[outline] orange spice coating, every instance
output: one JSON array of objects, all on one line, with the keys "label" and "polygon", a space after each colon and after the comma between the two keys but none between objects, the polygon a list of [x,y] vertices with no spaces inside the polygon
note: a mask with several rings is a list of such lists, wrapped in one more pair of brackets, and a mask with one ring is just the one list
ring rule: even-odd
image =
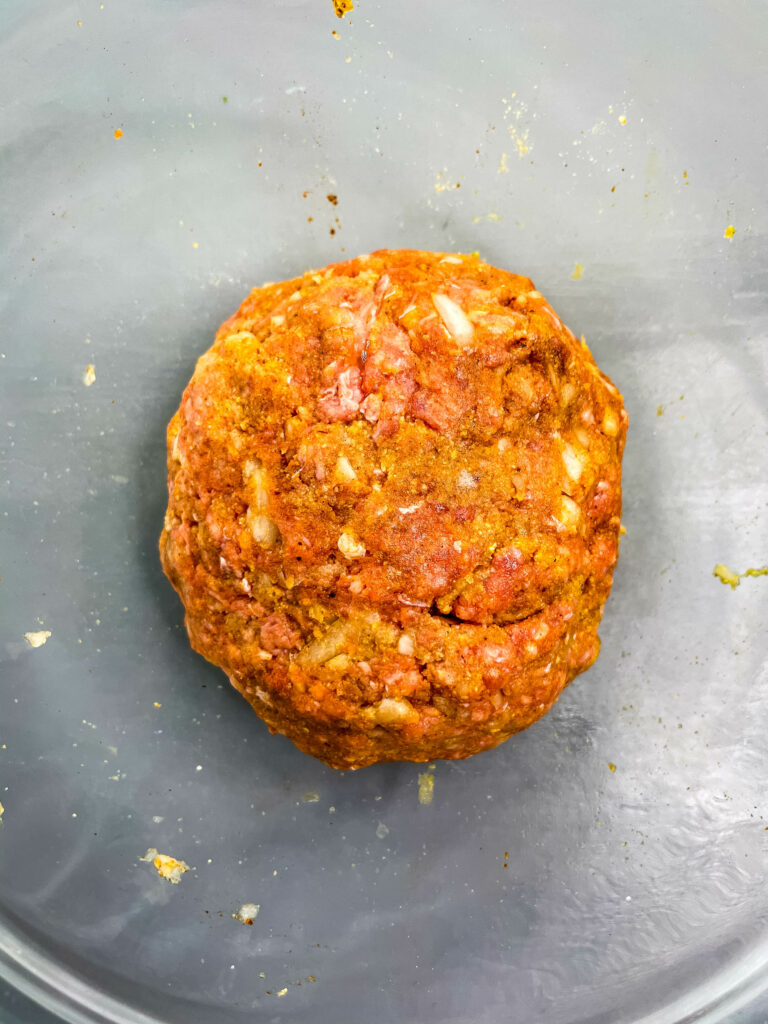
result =
[{"label": "orange spice coating", "polygon": [[473,255],[384,250],[255,290],[219,329],[214,346],[201,357],[168,430],[169,505],[160,544],[163,567],[186,607],[186,623],[193,648],[224,670],[268,726],[335,768],[355,768],[381,761],[462,758],[490,748],[542,717],[573,678],[592,664],[600,651],[597,630],[617,559],[621,504],[621,459],[628,422],[620,394],[528,279],[492,267]]}]

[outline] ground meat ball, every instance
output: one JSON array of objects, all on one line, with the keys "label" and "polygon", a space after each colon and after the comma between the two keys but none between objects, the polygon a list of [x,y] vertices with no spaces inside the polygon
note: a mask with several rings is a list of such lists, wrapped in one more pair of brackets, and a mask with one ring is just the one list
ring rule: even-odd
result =
[{"label": "ground meat ball", "polygon": [[407,251],[381,251],[284,282],[257,287],[219,331],[213,347],[201,357],[168,430],[169,505],[160,544],[163,567],[186,607],[186,624],[193,647],[223,670],[269,726],[335,768],[355,768],[381,761],[461,758],[491,748],[544,715],[570,680],[593,663],[599,651],[597,630],[617,559],[621,504],[620,463],[628,423],[621,396],[528,280],[492,267],[473,256]]}]

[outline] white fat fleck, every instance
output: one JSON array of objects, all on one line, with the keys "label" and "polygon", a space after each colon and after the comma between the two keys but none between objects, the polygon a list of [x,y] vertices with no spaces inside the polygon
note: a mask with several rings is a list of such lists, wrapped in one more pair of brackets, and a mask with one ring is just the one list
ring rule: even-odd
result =
[{"label": "white fat fleck", "polygon": [[44,645],[51,636],[52,634],[50,630],[40,630],[42,631],[28,632],[24,633],[24,638],[29,646],[33,648],[38,648]]},{"label": "white fat fleck", "polygon": [[601,426],[602,431],[607,435],[612,437],[617,435],[619,428],[618,420],[613,410],[607,409],[604,414]]},{"label": "white fat fleck", "polygon": [[583,472],[583,460],[579,453],[569,444],[565,443],[563,448],[562,457],[565,468],[569,478],[575,482],[578,482]]},{"label": "white fat fleck", "polygon": [[466,469],[462,469],[459,474],[458,481],[458,487],[465,489],[473,489],[477,487],[477,482],[474,476]]},{"label": "white fat fleck", "polygon": [[418,713],[406,699],[385,698],[375,707],[375,719],[378,724],[402,724],[418,720]]},{"label": "white fat fleck", "polygon": [[412,637],[405,633],[404,633],[399,637],[397,648],[399,653],[401,654],[410,656],[414,654],[414,643]]},{"label": "white fat fleck", "polygon": [[440,262],[458,265],[462,264],[462,257],[453,255],[448,255],[441,258]]},{"label": "white fat fleck", "polygon": [[272,547],[276,542],[278,535],[276,524],[268,517],[262,514],[254,514],[250,508],[246,516],[249,528],[254,539],[258,544],[264,547]]},{"label": "white fat fleck", "polygon": [[455,301],[441,293],[434,293],[431,298],[444,324],[452,336],[462,345],[467,345],[474,339],[474,329],[472,324],[465,313]]},{"label": "white fat fleck", "polygon": [[348,558],[359,558],[364,556],[366,552],[365,545],[361,542],[349,531],[344,531],[339,538],[337,546],[344,556]]},{"label": "white fat fleck", "polygon": [[588,448],[590,444],[590,436],[588,432],[582,428],[577,428],[575,431],[575,435],[583,447]]},{"label": "white fat fleck", "polygon": [[257,511],[265,511],[269,506],[268,477],[267,472],[258,460],[250,461],[245,462],[243,473],[248,489],[249,507]]},{"label": "white fat fleck", "polygon": [[557,518],[562,525],[567,528],[572,528],[577,526],[581,517],[580,509],[577,503],[567,495],[561,495],[561,505],[559,514]]},{"label": "white fat fleck", "polygon": [[270,323],[272,327],[282,326],[285,322],[285,317],[282,313],[271,317]]},{"label": "white fat fleck", "polygon": [[453,549],[460,553],[462,552],[463,548],[461,540],[457,540],[453,542]]},{"label": "white fat fleck", "polygon": [[412,505],[403,507],[399,507],[398,510],[401,514],[409,514],[415,511],[421,506],[422,502],[417,502]]},{"label": "white fat fleck", "polygon": [[346,456],[340,455],[337,460],[335,471],[337,477],[343,481],[350,482],[357,479],[357,475],[349,460]]}]

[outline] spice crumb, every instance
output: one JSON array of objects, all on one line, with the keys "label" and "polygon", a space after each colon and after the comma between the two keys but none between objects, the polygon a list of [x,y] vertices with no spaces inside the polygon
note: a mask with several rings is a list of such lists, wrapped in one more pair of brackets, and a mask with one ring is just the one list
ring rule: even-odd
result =
[{"label": "spice crumb", "polygon": [[338,18],[342,18],[349,12],[355,9],[352,0],[332,0],[335,14]]},{"label": "spice crumb", "polygon": [[739,586],[742,578],[768,576],[768,565],[757,568],[748,568],[742,573],[738,573],[721,563],[718,563],[713,570],[713,576],[719,579],[722,584],[730,586],[733,589]]},{"label": "spice crumb", "polygon": [[255,918],[258,914],[261,905],[253,903],[245,903],[231,916],[236,920],[245,925],[252,926]]},{"label": "spice crumb", "polygon": [[732,225],[728,225],[724,232],[724,238],[729,240],[733,238],[736,232],[736,228]]},{"label": "spice crumb", "polygon": [[149,848],[144,855],[138,859],[143,862],[151,862],[160,876],[173,884],[178,884],[181,878],[182,874],[188,872],[190,869],[186,862],[164,854],[159,854],[156,848]]},{"label": "spice crumb", "polygon": [[123,137],[123,131],[118,128],[114,131],[113,135],[114,139],[119,139]]},{"label": "spice crumb", "polygon": [[428,805],[432,803],[434,792],[434,775],[432,771],[428,771],[419,775],[418,780],[418,795],[419,803],[423,805]]}]

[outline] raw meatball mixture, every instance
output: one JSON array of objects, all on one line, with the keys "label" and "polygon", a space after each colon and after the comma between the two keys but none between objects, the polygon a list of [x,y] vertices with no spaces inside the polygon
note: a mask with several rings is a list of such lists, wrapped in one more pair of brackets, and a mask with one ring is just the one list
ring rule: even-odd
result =
[{"label": "raw meatball mixture", "polygon": [[335,768],[355,768],[382,761],[462,758],[492,747],[541,718],[571,679],[594,663],[600,649],[597,631],[617,560],[621,505],[621,461],[628,421],[620,394],[528,279],[489,266],[477,256],[385,250],[255,290],[219,330],[213,347],[201,357],[168,429],[169,504],[160,544],[163,567],[184,603],[191,646],[221,668],[269,726]]}]

